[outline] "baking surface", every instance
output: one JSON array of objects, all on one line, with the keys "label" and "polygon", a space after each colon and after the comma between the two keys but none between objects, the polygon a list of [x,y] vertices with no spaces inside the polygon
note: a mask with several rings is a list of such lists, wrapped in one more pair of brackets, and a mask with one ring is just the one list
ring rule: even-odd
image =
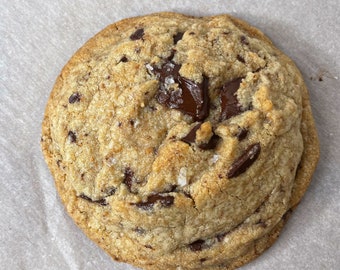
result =
[{"label": "baking surface", "polygon": [[340,6],[338,0],[318,1],[277,1],[273,0],[259,1],[151,0],[96,0],[72,1],[32,0],[28,1],[10,0],[0,0],[0,43],[1,47],[0,70],[0,234],[0,268],[13,270],[20,269],[101,269],[134,270],[132,266],[115,262],[82,233],[65,212],[54,186],[54,182],[43,159],[40,147],[41,122],[48,97],[57,76],[72,54],[91,37],[109,24],[124,18],[162,11],[172,11],[199,16],[227,13],[245,20],[260,29],[271,38],[275,45],[293,59],[302,72],[310,92],[312,107],[319,134],[321,151],[320,160],[311,184],[300,205],[289,220],[276,243],[258,259],[241,268],[242,270],[297,269],[340,269],[340,116],[338,107],[340,103],[340,17]]}]

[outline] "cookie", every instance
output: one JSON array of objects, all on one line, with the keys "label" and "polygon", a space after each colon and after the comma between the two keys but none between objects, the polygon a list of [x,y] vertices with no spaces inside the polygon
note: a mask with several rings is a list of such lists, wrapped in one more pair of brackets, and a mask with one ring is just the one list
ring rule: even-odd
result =
[{"label": "cookie", "polygon": [[67,211],[81,229],[115,260],[129,263],[144,269],[234,269],[257,257],[274,242],[291,212],[299,202],[309,183],[319,157],[319,146],[306,87],[300,73],[292,61],[275,47],[263,33],[244,22],[228,15],[205,17],[193,17],[175,13],[158,13],[123,20],[107,27],[79,49],[63,69],[54,86],[47,105],[42,127],[42,150],[54,178],[58,191]]}]

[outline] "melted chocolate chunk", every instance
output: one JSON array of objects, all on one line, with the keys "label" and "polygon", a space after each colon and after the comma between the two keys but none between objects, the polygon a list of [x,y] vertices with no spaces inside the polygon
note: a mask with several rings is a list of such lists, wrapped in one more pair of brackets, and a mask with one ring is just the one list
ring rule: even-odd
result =
[{"label": "melted chocolate chunk", "polygon": [[246,37],[242,35],[240,38],[241,43],[245,45],[249,45],[249,43]]},{"label": "melted chocolate chunk", "polygon": [[248,130],[244,128],[239,128],[239,130],[237,134],[236,135],[236,136],[240,142],[241,141],[243,140],[247,137],[248,131]]},{"label": "melted chocolate chunk", "polygon": [[242,56],[238,55],[237,56],[237,60],[243,63],[245,63],[245,60]]},{"label": "melted chocolate chunk", "polygon": [[125,168],[124,174],[124,178],[123,182],[127,187],[130,192],[131,192],[132,185],[134,181],[134,172],[130,169],[132,168],[126,167],[128,168]]},{"label": "melted chocolate chunk", "polygon": [[133,40],[138,40],[143,38],[144,34],[144,29],[142,28],[138,28],[140,29],[137,29],[134,33],[130,35],[130,39]]},{"label": "melted chocolate chunk", "polygon": [[194,243],[189,244],[189,247],[191,251],[201,251],[203,248],[204,243],[205,245],[205,241],[200,239],[193,242]]},{"label": "melted chocolate chunk", "polygon": [[119,62],[125,62],[123,63],[128,62],[128,58],[124,55],[120,60]]},{"label": "melted chocolate chunk", "polygon": [[238,102],[237,98],[236,93],[240,86],[241,82],[243,78],[238,78],[234,80],[223,85],[223,86],[220,93],[221,105],[221,112],[220,121],[226,120],[232,117],[233,116],[240,114],[242,112],[241,107],[241,106]]},{"label": "melted chocolate chunk", "polygon": [[200,127],[202,124],[203,123],[198,123],[200,124],[195,125],[186,136],[181,139],[181,141],[182,141],[189,144],[194,143],[196,139],[196,132]]},{"label": "melted chocolate chunk", "polygon": [[100,204],[100,205],[104,206],[108,205],[108,204],[105,199],[105,198],[97,200],[94,200],[87,196],[83,194],[80,194],[79,197],[88,201],[92,203]]},{"label": "melted chocolate chunk", "polygon": [[150,245],[145,245],[145,248],[152,249],[154,248]]},{"label": "melted chocolate chunk", "polygon": [[158,202],[164,207],[170,207],[174,202],[174,197],[169,195],[165,195],[165,196],[159,194],[149,195],[146,202],[135,203],[136,206],[144,210],[149,210],[153,208],[154,204]]},{"label": "melted chocolate chunk", "polygon": [[182,65],[176,64],[176,63],[172,61],[167,61],[169,62],[165,62],[160,68],[154,66],[153,69],[154,74],[156,74],[157,75],[159,79],[161,84],[160,87],[163,91],[167,90],[165,85],[171,80],[171,81],[178,82],[179,76],[180,78],[179,71]]},{"label": "melted chocolate chunk", "polygon": [[173,36],[174,45],[175,43],[176,45],[178,41],[182,39],[184,33],[183,32],[179,32]]},{"label": "melted chocolate chunk", "polygon": [[203,83],[197,84],[190,80],[180,76],[179,82],[182,89],[182,97],[183,103],[178,103],[178,109],[185,113],[186,113],[192,116],[194,120],[198,120],[201,121],[208,117],[209,113],[209,102],[210,102],[208,94],[208,78],[203,76]]},{"label": "melted chocolate chunk", "polygon": [[176,51],[175,49],[172,49],[170,54],[168,58],[167,59],[167,60],[172,61],[175,55]]},{"label": "melted chocolate chunk", "polygon": [[[191,116],[194,121],[203,121],[209,114],[209,103],[210,101],[208,93],[208,78],[204,76],[202,83],[196,84],[195,82],[181,76],[179,73],[181,66],[172,61],[168,61],[161,66],[160,68],[154,67],[153,72],[158,76],[160,83],[159,91],[157,97],[158,102],[167,106],[171,109],[176,109]],[[172,89],[171,86],[172,82],[178,84],[178,89]]]},{"label": "melted chocolate chunk", "polygon": [[68,134],[68,138],[71,143],[75,143],[77,139],[75,132],[71,131],[69,131]]},{"label": "melted chocolate chunk", "polygon": [[214,134],[210,139],[208,143],[204,143],[197,146],[203,150],[208,150],[215,149],[220,139],[220,137],[218,135]]},{"label": "melted chocolate chunk", "polygon": [[[203,123],[198,123],[200,124],[195,125],[187,135],[180,140],[182,141],[189,144],[195,143],[196,137],[196,133],[202,124]],[[200,144],[199,143],[198,147],[203,150],[209,150],[214,149],[217,145],[219,141],[220,137],[214,134],[210,139],[209,142]]]},{"label": "melted chocolate chunk", "polygon": [[249,146],[240,157],[238,157],[230,167],[228,172],[227,174],[228,178],[231,178],[236,177],[245,172],[257,159],[260,153],[261,149],[260,143],[256,143]]},{"label": "melted chocolate chunk", "polygon": [[72,94],[69,98],[69,103],[72,104],[76,102],[80,102],[80,96],[79,92],[76,92]]}]

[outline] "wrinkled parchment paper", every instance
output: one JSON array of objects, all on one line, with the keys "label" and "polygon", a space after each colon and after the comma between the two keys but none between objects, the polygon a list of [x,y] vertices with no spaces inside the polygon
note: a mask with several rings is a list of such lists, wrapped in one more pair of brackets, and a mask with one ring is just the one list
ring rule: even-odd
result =
[{"label": "wrinkled parchment paper", "polygon": [[40,127],[46,102],[57,75],[70,57],[88,39],[107,25],[123,18],[160,11],[175,11],[198,16],[228,13],[246,20],[266,33],[278,47],[295,60],[304,75],[310,93],[313,110],[319,132],[321,147],[321,158],[309,190],[283,231],[278,241],[261,257],[242,268],[246,270],[293,269],[340,269],[340,115],[339,111],[340,101],[339,69],[340,59],[339,47],[340,39],[340,5],[338,0],[321,1],[317,0],[275,1],[229,1],[131,0],[86,0],[82,1],[50,0],[0,0],[0,42],[1,46],[0,75],[0,269],[73,269],[136,269],[131,266],[114,262],[79,230],[65,212],[56,192],[53,181],[40,151]]}]

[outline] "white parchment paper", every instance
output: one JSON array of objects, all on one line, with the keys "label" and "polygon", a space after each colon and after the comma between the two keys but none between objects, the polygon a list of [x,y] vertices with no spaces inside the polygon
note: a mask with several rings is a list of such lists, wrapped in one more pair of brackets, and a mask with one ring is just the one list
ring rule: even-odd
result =
[{"label": "white parchment paper", "polygon": [[86,0],[82,1],[50,0],[0,0],[0,43],[1,47],[0,72],[0,269],[101,269],[136,269],[125,264],[114,262],[79,230],[65,212],[56,192],[53,181],[40,151],[40,127],[46,102],[55,80],[62,67],[76,50],[88,39],[107,25],[123,18],[160,11],[175,11],[198,16],[228,13],[246,20],[266,33],[280,49],[293,58],[303,73],[310,93],[313,110],[319,132],[321,148],[321,158],[309,190],[283,231],[278,241],[261,257],[242,268],[246,270],[293,269],[340,269],[340,116],[339,112],[340,100],[339,68],[340,58],[340,4],[338,0],[250,1],[138,0]]}]

